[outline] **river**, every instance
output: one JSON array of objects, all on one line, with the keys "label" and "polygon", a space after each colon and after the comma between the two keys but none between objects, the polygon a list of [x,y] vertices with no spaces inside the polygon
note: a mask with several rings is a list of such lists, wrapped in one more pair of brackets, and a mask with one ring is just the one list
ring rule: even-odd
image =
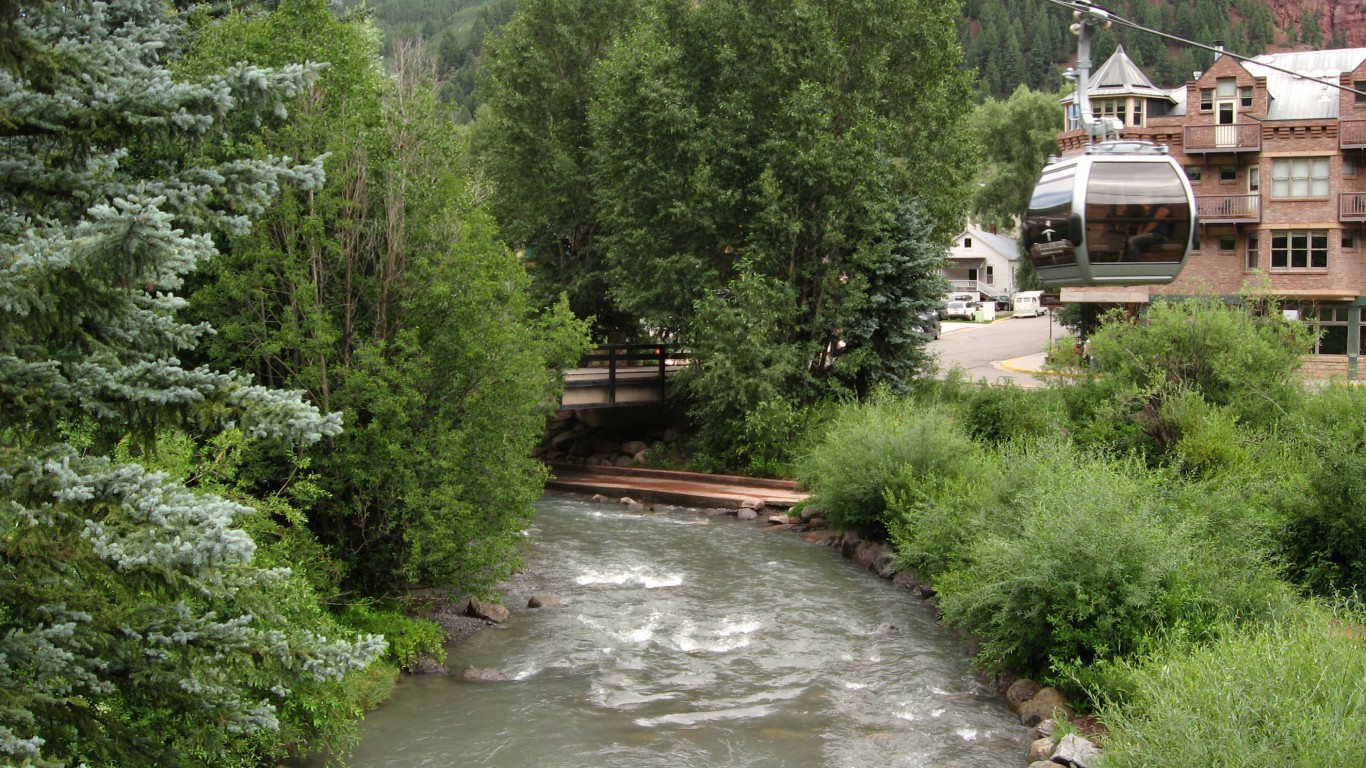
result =
[{"label": "river", "polygon": [[[754,768],[926,766],[988,768],[1022,765],[1027,733],[991,686],[971,669],[960,643],[937,626],[930,608],[826,548],[807,543],[792,533],[766,533],[733,518],[708,518],[688,509],[646,513],[566,495],[540,499],[523,572],[503,586],[513,620],[452,647],[446,665],[455,672],[468,665],[501,670],[510,682],[465,682],[452,675],[405,677],[387,704],[367,716],[351,767],[475,765],[489,767],[620,768]],[[523,609],[531,594],[553,594],[563,607]]]}]

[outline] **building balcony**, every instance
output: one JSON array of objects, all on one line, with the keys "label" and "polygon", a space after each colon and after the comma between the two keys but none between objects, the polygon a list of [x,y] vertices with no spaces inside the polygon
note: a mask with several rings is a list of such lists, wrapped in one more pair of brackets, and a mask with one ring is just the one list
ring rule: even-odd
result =
[{"label": "building balcony", "polygon": [[1196,196],[1196,212],[1199,223],[1208,224],[1237,223],[1255,223],[1261,221],[1260,210],[1260,195],[1256,193],[1244,194]]},{"label": "building balcony", "polygon": [[1366,193],[1362,192],[1339,193],[1339,221],[1346,222],[1366,222]]},{"label": "building balcony", "polygon": [[953,294],[976,293],[992,296],[999,296],[1008,292],[1002,287],[996,286],[992,283],[976,280],[948,279],[950,290]]},{"label": "building balcony", "polygon": [[1366,119],[1349,119],[1340,121],[1339,128],[1339,144],[1341,149],[1355,149],[1366,148]]},{"label": "building balcony", "polygon": [[1186,154],[1199,153],[1227,153],[1260,152],[1262,143],[1262,127],[1260,123],[1241,123],[1225,125],[1205,125],[1185,126],[1183,147]]}]

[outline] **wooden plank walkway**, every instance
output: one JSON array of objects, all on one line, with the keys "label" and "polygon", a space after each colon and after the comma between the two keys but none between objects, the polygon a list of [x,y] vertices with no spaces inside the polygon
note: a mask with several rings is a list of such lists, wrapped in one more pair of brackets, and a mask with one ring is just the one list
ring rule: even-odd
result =
[{"label": "wooden plank walkway", "polygon": [[613,498],[625,496],[644,502],[657,502],[682,506],[708,508],[740,508],[745,501],[760,502],[767,507],[786,509],[808,498],[808,494],[798,489],[796,483],[788,481],[673,471],[562,464],[551,464],[552,478],[547,481],[547,488],[587,494],[602,494]]}]

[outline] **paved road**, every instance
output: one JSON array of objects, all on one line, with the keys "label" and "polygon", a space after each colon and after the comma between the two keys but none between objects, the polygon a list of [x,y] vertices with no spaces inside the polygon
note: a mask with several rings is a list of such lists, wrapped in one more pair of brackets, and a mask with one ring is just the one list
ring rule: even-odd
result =
[{"label": "paved road", "polygon": [[1008,318],[985,324],[945,322],[939,339],[929,343],[929,350],[937,356],[942,373],[961,367],[972,381],[985,379],[989,384],[1010,383],[1031,387],[1042,386],[1042,382],[1032,371],[1041,368],[1043,351],[1051,341],[1068,333],[1052,320],[1051,314],[1035,318]]}]

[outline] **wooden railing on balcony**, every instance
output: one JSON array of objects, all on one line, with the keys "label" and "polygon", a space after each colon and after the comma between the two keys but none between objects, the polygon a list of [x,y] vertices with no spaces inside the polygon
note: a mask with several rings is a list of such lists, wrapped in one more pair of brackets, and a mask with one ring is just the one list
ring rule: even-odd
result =
[{"label": "wooden railing on balcony", "polygon": [[1339,135],[1340,148],[1366,148],[1366,119],[1352,119],[1350,120],[1340,120]]},{"label": "wooden railing on balcony", "polygon": [[1253,152],[1261,150],[1261,123],[1239,123],[1241,124],[1186,126],[1184,130],[1184,149],[1186,153],[1199,152]]},{"label": "wooden railing on balcony", "polygon": [[1260,196],[1257,192],[1248,194],[1196,196],[1196,210],[1199,221],[1203,223],[1260,222]]},{"label": "wooden railing on balcony", "polygon": [[1352,193],[1340,193],[1339,198],[1339,221],[1366,221],[1366,193],[1354,192]]}]

